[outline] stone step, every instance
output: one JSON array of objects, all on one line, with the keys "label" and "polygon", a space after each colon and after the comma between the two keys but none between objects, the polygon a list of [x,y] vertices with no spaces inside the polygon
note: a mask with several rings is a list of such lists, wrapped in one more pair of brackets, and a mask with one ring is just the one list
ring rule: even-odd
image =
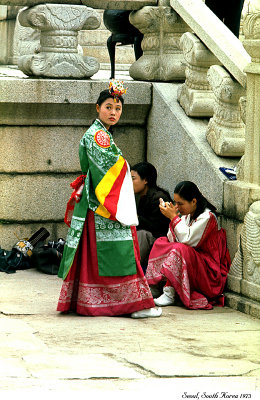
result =
[{"label": "stone step", "polygon": [[[115,62],[118,64],[133,64],[135,60],[134,50],[131,46],[127,45],[129,46],[118,46],[116,47],[115,58]],[[110,60],[108,51],[106,47],[98,46],[90,46],[86,47],[83,47],[83,55],[85,56],[89,56],[94,57],[101,63],[110,63]]]}]

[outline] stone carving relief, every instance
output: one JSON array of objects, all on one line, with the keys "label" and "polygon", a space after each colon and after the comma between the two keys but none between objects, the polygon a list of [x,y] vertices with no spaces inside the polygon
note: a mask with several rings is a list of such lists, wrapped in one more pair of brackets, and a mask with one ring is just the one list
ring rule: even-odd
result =
[{"label": "stone carving relief", "polygon": [[[94,57],[85,57],[78,53],[78,31],[82,29],[95,29],[99,27],[100,23],[100,15],[94,10],[84,6],[46,4],[42,4],[34,7],[23,9],[19,15],[19,22],[22,27],[31,28],[30,36],[30,40],[27,40],[28,44],[22,44],[18,39],[17,51],[23,54],[19,59],[18,63],[19,67],[25,74],[30,75],[60,78],[81,78],[90,77],[99,70],[99,62]],[[18,27],[18,31],[19,39],[26,34],[24,30]]]},{"label": "stone carving relief", "polygon": [[185,71],[186,79],[184,84],[179,88],[178,95],[178,100],[184,109],[186,114],[190,116],[213,116],[214,95],[209,84],[207,76],[208,68],[212,65],[217,65],[221,63],[218,60],[206,47],[195,34],[188,32],[183,34],[180,40],[180,48],[183,50],[184,58],[186,62],[186,67]]},{"label": "stone carving relief", "polygon": [[144,34],[142,43],[143,55],[135,62],[131,66],[129,72],[131,77],[137,80],[160,81],[183,80],[185,75],[184,73],[185,67],[183,56],[179,46],[180,38],[183,33],[190,30],[188,26],[184,23],[178,15],[171,7],[163,6],[154,7],[147,6],[137,11],[133,11],[130,15],[130,22]]},{"label": "stone carving relief", "polygon": [[[245,217],[241,233],[239,247],[231,266],[229,274],[229,279],[232,287],[232,277],[240,281],[242,279],[254,285],[259,285],[258,292],[258,296],[260,300],[260,201],[255,201],[250,207],[248,212]],[[242,290],[244,294],[249,295],[246,291],[248,287],[244,283],[244,291],[242,285]],[[255,299],[257,299],[257,295],[254,295]]]},{"label": "stone carving relief", "polygon": [[18,60],[20,56],[28,54],[36,54],[40,52],[40,30],[28,27],[24,27],[20,24],[19,19],[19,15],[20,11],[16,20],[15,28],[14,33],[14,40],[13,44],[14,48],[13,50],[15,63],[18,64]]},{"label": "stone carving relief", "polygon": [[239,102],[240,97],[245,94],[245,89],[237,82],[230,75],[223,67],[214,64],[209,70],[207,75],[215,96],[214,114],[213,118],[210,119],[207,130],[207,139],[215,153],[220,156],[232,156],[236,157],[244,155],[245,143],[245,126],[242,120]]}]

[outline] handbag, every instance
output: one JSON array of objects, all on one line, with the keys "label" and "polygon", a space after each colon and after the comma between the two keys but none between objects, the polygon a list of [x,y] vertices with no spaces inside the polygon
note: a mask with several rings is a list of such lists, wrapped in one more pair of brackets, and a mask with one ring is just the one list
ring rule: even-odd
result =
[{"label": "handbag", "polygon": [[49,240],[48,244],[44,244],[43,242],[39,242],[34,248],[31,255],[30,260],[33,267],[42,272],[46,274],[57,275],[59,268],[62,256],[64,246],[65,242],[64,239],[58,239],[58,242],[50,241]]}]

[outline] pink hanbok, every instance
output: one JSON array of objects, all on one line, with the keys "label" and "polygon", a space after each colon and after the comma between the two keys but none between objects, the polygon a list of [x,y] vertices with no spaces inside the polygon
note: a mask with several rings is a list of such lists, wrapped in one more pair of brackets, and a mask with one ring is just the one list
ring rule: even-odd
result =
[{"label": "pink hanbok", "polygon": [[162,237],[156,240],[150,254],[146,275],[149,285],[154,285],[163,280],[167,280],[166,284],[173,287],[184,305],[190,309],[212,309],[214,305],[224,306],[224,297],[223,293],[227,277],[231,262],[227,247],[225,230],[219,229],[216,217],[207,207],[195,220],[191,220],[189,215],[180,217],[176,216],[170,223],[169,229],[167,237]]}]

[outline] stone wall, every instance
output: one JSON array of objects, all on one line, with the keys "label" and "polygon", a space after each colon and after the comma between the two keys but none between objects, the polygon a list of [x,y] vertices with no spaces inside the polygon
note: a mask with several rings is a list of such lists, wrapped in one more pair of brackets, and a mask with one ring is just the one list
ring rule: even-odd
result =
[{"label": "stone wall", "polygon": [[[27,238],[39,228],[43,226],[51,232],[51,240],[66,236],[66,227],[63,221],[66,205],[71,193],[70,183],[80,174],[78,155],[79,140],[96,116],[95,105],[99,92],[107,87],[107,82],[95,81],[88,81],[27,79],[23,77],[9,77],[0,79],[0,90],[2,94],[0,101],[0,150],[2,155],[0,163],[1,208],[0,215],[0,247],[10,249],[18,238]],[[146,121],[151,102],[151,83],[144,83],[133,82],[129,86],[127,99],[119,125],[114,130],[115,141],[122,150],[129,163],[135,163],[144,159],[146,150]]]}]

